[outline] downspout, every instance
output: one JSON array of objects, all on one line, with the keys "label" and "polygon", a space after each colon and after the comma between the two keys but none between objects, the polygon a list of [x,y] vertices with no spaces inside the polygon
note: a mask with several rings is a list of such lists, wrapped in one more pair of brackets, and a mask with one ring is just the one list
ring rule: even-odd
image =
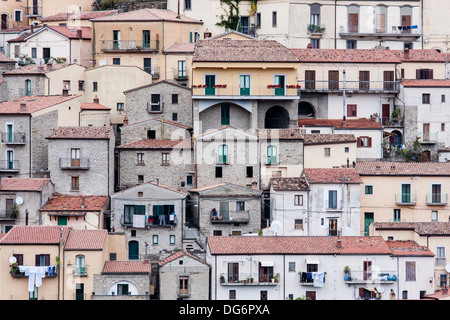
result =
[{"label": "downspout", "polygon": [[108,197],[110,194],[110,148],[111,138],[106,140],[107,142],[107,177],[107,191]]},{"label": "downspout", "polygon": [[166,81],[167,77],[166,71],[167,69],[166,64],[166,60],[167,56],[164,52],[165,45],[164,40],[164,28],[165,30],[164,22],[164,18],[162,21],[162,44],[161,51],[164,55],[164,64],[165,62],[164,70],[165,78],[164,78]]},{"label": "downspout", "polygon": [[334,7],[334,49],[338,48],[337,47],[337,20],[336,22],[337,16],[337,0],[335,0]]},{"label": "downspout", "polygon": [[32,178],[32,120],[31,122],[32,118],[30,113],[29,118],[29,178]]},{"label": "downspout", "polygon": [[95,50],[95,23],[92,23],[92,36],[91,34],[92,42],[92,67],[95,67],[95,53],[96,55]]}]

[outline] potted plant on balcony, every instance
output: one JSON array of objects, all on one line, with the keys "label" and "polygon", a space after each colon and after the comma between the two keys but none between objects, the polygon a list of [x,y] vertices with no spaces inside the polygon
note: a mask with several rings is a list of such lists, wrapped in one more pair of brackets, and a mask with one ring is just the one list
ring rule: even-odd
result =
[{"label": "potted plant on balcony", "polygon": [[220,283],[225,283],[225,278],[222,274],[220,277]]},{"label": "potted plant on balcony", "polygon": [[18,207],[17,207],[15,203],[13,207],[11,210],[10,214],[10,218],[17,218],[19,211]]},{"label": "potted plant on balcony", "polygon": [[344,267],[344,280],[349,281],[351,280],[351,272],[350,274],[351,270],[350,268],[348,265]]},{"label": "potted plant on balcony", "polygon": [[10,271],[11,275],[15,275],[19,273],[19,271],[18,262],[16,262],[11,265],[11,269]]},{"label": "potted plant on balcony", "polygon": [[278,283],[279,278],[279,274],[275,274],[277,275],[274,275],[272,279],[272,283]]},{"label": "potted plant on balcony", "polygon": [[391,116],[393,120],[393,123],[396,124],[398,123],[400,117],[400,113],[398,109],[394,109],[392,112]]}]

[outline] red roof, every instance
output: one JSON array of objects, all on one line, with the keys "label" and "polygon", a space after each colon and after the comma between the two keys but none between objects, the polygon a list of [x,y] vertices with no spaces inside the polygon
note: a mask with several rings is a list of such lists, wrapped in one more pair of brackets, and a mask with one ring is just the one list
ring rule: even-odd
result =
[{"label": "red roof", "polygon": [[430,79],[428,80],[402,80],[401,83],[404,87],[450,87],[450,80],[438,80]]},{"label": "red roof", "polygon": [[169,263],[178,259],[186,256],[191,258],[203,264],[208,265],[205,261],[194,255],[190,253],[185,250],[181,250],[177,252],[158,262],[159,266],[161,267]]},{"label": "red roof", "polygon": [[2,178],[0,185],[0,191],[42,191],[46,185],[51,181],[47,178]]},{"label": "red roof", "polygon": [[97,22],[105,22],[128,21],[144,21],[148,22],[157,21],[165,21],[183,23],[188,23],[203,24],[203,22],[183,15],[179,15],[173,11],[162,9],[143,8],[138,10],[114,14],[103,17],[93,19],[90,21]]},{"label": "red roof", "polygon": [[355,168],[305,168],[304,173],[308,182],[311,183],[354,183],[358,184],[363,182],[362,181]]},{"label": "red roof", "polygon": [[43,75],[48,72],[54,71],[72,65],[63,63],[60,64],[56,63],[50,63],[51,71],[49,68],[49,64],[45,64],[41,65],[33,64],[28,65],[15,69],[14,69],[3,74],[4,75],[8,76],[9,75],[16,75],[21,74],[28,75],[30,74]]},{"label": "red roof", "polygon": [[84,110],[110,110],[112,109],[108,107],[100,104],[98,103],[81,103],[81,109]]},{"label": "red roof", "polygon": [[163,50],[166,53],[193,53],[195,48],[195,43],[179,43],[175,42]]},{"label": "red roof", "polygon": [[105,244],[106,237],[109,231],[105,230],[71,230],[64,248],[66,250],[102,250]]},{"label": "red roof", "polygon": [[390,50],[403,62],[446,62],[446,57],[434,49],[409,49],[409,57],[405,54],[405,50]]},{"label": "red roof", "polygon": [[115,14],[119,11],[116,10],[105,10],[101,11],[79,12],[71,14],[64,12],[65,13],[60,13],[53,15],[40,19],[42,21],[40,22],[55,21],[59,21],[71,19],[86,20],[88,20],[105,16]]},{"label": "red roof", "polygon": [[[60,241],[61,235],[63,240],[66,240],[69,233],[70,227],[54,226],[32,226],[16,225],[0,240],[0,244],[31,244],[35,245],[46,244],[51,244],[58,245]],[[62,235],[61,233],[62,228]]]},{"label": "red roof", "polygon": [[23,42],[45,30],[51,30],[56,32],[70,39],[80,39],[78,35],[78,30],[81,30],[81,39],[83,39],[90,40],[92,36],[92,32],[90,27],[78,27],[58,26],[48,26],[38,29],[37,31],[23,35],[19,37],[6,41],[9,42]]},{"label": "red roof", "polygon": [[0,53],[0,63],[15,63],[17,62],[13,59],[7,56],[2,53]]},{"label": "red roof", "polygon": [[52,132],[46,139],[111,139],[112,127],[106,126],[85,126],[83,127],[59,127]]},{"label": "red roof", "polygon": [[341,237],[341,243],[339,246],[337,237],[325,236],[237,236],[229,237],[213,236],[206,239],[212,255],[236,255],[259,254],[357,254],[391,254],[391,251],[382,237],[356,236],[351,236]]},{"label": "red roof", "polygon": [[416,243],[417,242],[411,241],[386,241],[387,244],[391,250],[394,256],[434,256],[433,252],[432,252],[425,246],[421,246]]},{"label": "red roof", "polygon": [[88,211],[100,211],[105,205],[108,199],[108,196],[82,195],[75,195],[63,194],[55,193],[46,203],[41,210],[46,212],[55,211],[87,212]]},{"label": "red roof", "polygon": [[145,273],[143,274],[151,273],[151,264],[147,261],[137,260],[139,261],[106,261],[103,270],[102,274],[111,273]]},{"label": "red roof", "polygon": [[367,118],[349,119],[347,118],[345,122],[341,119],[309,119],[303,118],[298,120],[298,126],[300,127],[304,126],[319,127],[326,126],[333,127],[339,129],[381,129],[384,127],[380,123],[371,120]]},{"label": "red roof", "polygon": [[392,51],[384,49],[311,49],[302,49],[290,49],[301,62],[309,62],[334,63],[338,62],[361,63],[400,63],[401,61],[398,56],[393,53]]},{"label": "red roof", "polygon": [[365,162],[357,162],[356,169],[359,175],[372,176],[446,176],[450,176],[450,162],[402,162],[380,161],[369,161]]},{"label": "red roof", "polygon": [[[73,95],[66,96],[58,95],[49,95],[47,96],[26,96],[16,99],[0,103],[0,114],[8,114],[15,113],[28,114],[45,109],[50,107],[75,98],[80,97]],[[22,103],[26,103],[26,111],[20,111],[20,107]]]}]

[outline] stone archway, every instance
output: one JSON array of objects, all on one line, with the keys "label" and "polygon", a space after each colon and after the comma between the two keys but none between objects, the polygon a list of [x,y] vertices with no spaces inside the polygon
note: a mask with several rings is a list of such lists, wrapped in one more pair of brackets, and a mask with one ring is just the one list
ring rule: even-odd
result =
[{"label": "stone archway", "polygon": [[316,115],[314,106],[308,102],[304,101],[298,103],[298,117],[301,118],[315,118]]},{"label": "stone archway", "polygon": [[403,143],[403,137],[401,132],[397,130],[393,130],[391,133],[396,135],[390,138],[390,142],[391,146],[398,147],[400,147]]},{"label": "stone archway", "polygon": [[266,111],[265,116],[264,128],[269,129],[276,128],[280,129],[281,128],[289,128],[289,113],[284,107],[278,106],[272,106]]}]

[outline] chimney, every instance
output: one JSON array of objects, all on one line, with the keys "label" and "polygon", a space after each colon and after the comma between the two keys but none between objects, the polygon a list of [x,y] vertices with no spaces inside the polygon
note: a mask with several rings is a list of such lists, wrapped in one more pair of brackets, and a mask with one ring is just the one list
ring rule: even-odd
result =
[{"label": "chimney", "polygon": [[20,112],[26,112],[27,110],[26,104],[23,100],[20,104]]},{"label": "chimney", "polygon": [[410,53],[408,48],[405,48],[404,51],[404,57],[405,59],[409,59],[410,57]]},{"label": "chimney", "polygon": [[307,44],[307,49],[312,49],[312,44],[310,43]]},{"label": "chimney", "polygon": [[123,121],[123,126],[127,126],[128,124],[128,119],[126,115],[125,114]]},{"label": "chimney", "polygon": [[69,92],[68,87],[69,86],[65,85],[64,84],[62,92],[62,96],[65,97],[69,96]]},{"label": "chimney", "polygon": [[342,248],[341,238],[340,236],[340,232],[339,230],[337,234],[338,236],[336,244],[337,249],[338,248]]},{"label": "chimney", "polygon": [[99,104],[99,99],[97,95],[96,94],[93,100],[93,103]]},{"label": "chimney", "polygon": [[176,18],[179,19],[180,19],[180,0],[178,0],[178,10]]},{"label": "chimney", "polygon": [[81,209],[85,209],[85,205],[84,198],[81,203]]},{"label": "chimney", "polygon": [[53,70],[53,66],[51,62],[48,62],[47,65],[47,71],[52,71]]},{"label": "chimney", "polygon": [[204,33],[204,39],[206,39],[212,37],[212,34],[208,29],[207,27]]}]

